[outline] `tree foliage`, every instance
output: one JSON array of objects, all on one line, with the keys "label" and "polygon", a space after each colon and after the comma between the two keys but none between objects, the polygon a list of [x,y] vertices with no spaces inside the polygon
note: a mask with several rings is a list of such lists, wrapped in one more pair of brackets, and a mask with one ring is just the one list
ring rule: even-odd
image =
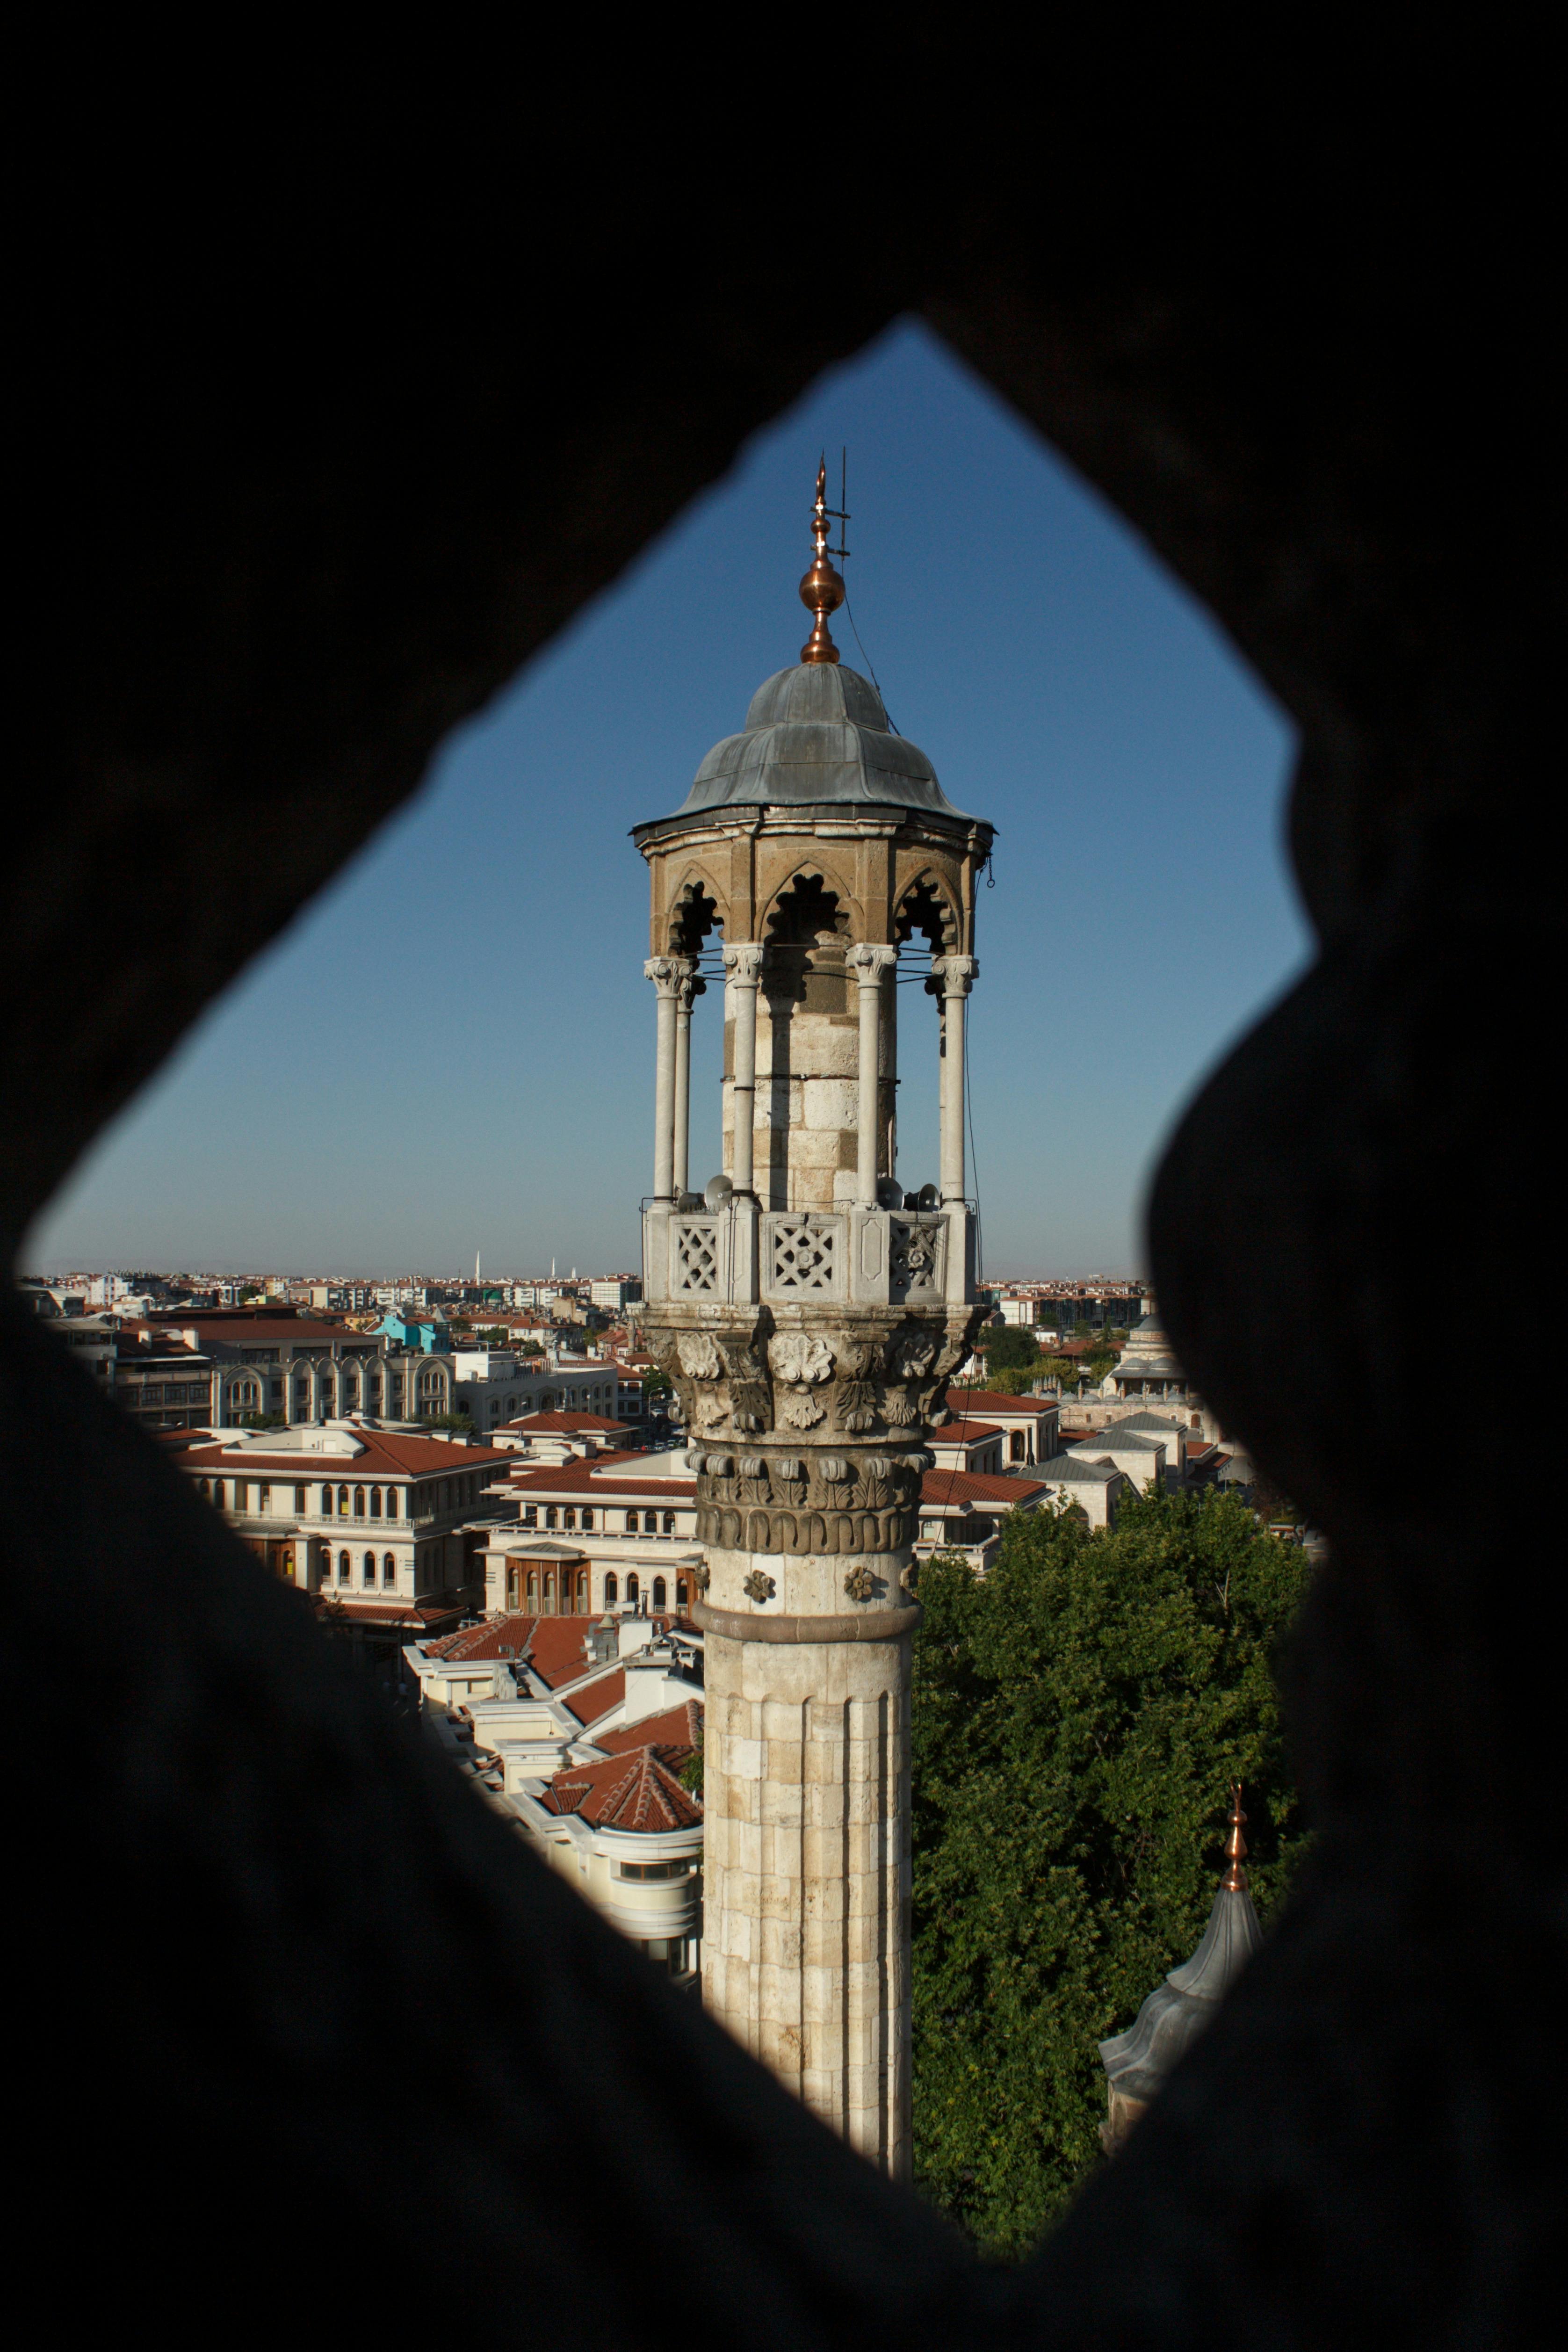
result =
[{"label": "tree foliage", "polygon": [[1309,1569],[1301,1550],[1260,1533],[1253,1514],[1231,1496],[1151,1496],[1124,1502],[1113,1530],[1090,1531],[1079,1514],[1014,1516],[997,1561],[983,1579],[958,1555],[937,1556],[922,1570],[914,1687],[914,1994],[915,2163],[918,2184],[995,2255],[1022,2253],[1097,2162],[1105,2097],[1096,2043],[1131,2023],[1145,1997],[1197,1946],[1217,1882],[1229,1780],[1245,1782],[1254,1891],[1264,1916],[1283,1892],[1304,1841],[1283,1753],[1270,1658],[1300,1603]]},{"label": "tree foliage", "polygon": [[1024,1369],[1036,1365],[1040,1359],[1040,1350],[1031,1332],[1022,1326],[988,1325],[980,1336],[978,1344],[985,1354],[988,1374],[1002,1369]]}]

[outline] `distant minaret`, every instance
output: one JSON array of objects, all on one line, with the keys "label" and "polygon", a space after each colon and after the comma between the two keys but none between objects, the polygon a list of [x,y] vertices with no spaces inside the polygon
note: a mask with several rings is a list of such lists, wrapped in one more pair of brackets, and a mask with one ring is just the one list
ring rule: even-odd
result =
[{"label": "distant minaret", "polygon": [[[633,830],[653,882],[649,976],[658,994],[653,1195],[643,1223],[643,1333],[678,1395],[696,1481],[706,1693],[704,2000],[714,2015],[868,2159],[896,2179],[910,2177],[910,1641],[921,1610],[909,1587],[928,1425],[948,1420],[945,1393],[976,1332],[975,1221],[964,1175],[965,1011],[974,978],[975,884],[989,853],[992,829],[948,803],[924,752],[892,729],[875,685],[841,665],[827,623],[843,599],[821,472],[811,525],[815,556],[800,590],[815,625],[799,659],[758,688],[743,729],[710,751],[681,810]],[[942,1104],[939,1178],[907,1194],[894,1174],[901,954]],[[725,1168],[706,1181],[689,1167],[691,1019],[723,960]]]},{"label": "distant minaret", "polygon": [[1213,2018],[1219,2001],[1263,1940],[1244,1864],[1248,1850],[1243,1832],[1248,1817],[1241,1805],[1241,1785],[1232,1782],[1229,1832],[1225,1846],[1228,1866],[1214,1899],[1203,1938],[1190,1960],[1168,1972],[1165,1982],[1145,1999],[1131,2029],[1098,2044],[1107,2081],[1108,2115],[1100,2135],[1107,2154],[1116,2153],[1176,2064]]},{"label": "distant minaret", "polygon": [[476,1259],[475,1280],[476,1286],[479,1286],[481,1279],[481,1253],[476,1249]]}]

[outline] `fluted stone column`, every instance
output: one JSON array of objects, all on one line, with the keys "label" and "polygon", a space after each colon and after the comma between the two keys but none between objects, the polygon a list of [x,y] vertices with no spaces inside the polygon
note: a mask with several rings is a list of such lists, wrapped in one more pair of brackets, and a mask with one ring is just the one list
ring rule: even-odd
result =
[{"label": "fluted stone column", "polygon": [[896,964],[896,950],[890,946],[860,944],[850,949],[846,961],[855,973],[859,988],[858,1087],[858,1129],[856,1190],[857,1206],[869,1209],[875,1206],[878,1165],[882,1005],[883,976]]},{"label": "fluted stone column", "polygon": [[687,969],[685,958],[653,957],[644,962],[645,976],[654,983],[657,992],[657,1014],[653,1192],[657,1199],[668,1202],[673,1196],[674,1183],[676,1020],[680,988]]},{"label": "fluted stone column", "polygon": [[758,942],[726,943],[723,952],[733,1032],[732,1181],[737,1194],[750,1195],[754,1189],[754,1150],[758,992],[765,950]]},{"label": "fluted stone column", "polygon": [[941,1190],[944,1202],[959,1202],[965,1198],[965,1098],[966,1001],[978,969],[977,961],[970,956],[951,955],[933,960],[933,971],[939,978],[943,992],[942,1062],[940,1097],[941,1146]]},{"label": "fluted stone column", "polygon": [[[709,2009],[800,2097],[880,2169],[903,2179],[910,2174],[910,1633],[919,1611],[909,1604],[852,1614],[845,1605],[842,1560],[770,1556],[762,1570],[743,1552],[710,1552],[706,1652],[704,1999]],[[903,1603],[898,1580],[908,1559],[904,1553],[852,1563]],[[774,1580],[778,1598],[763,1612],[750,1603],[740,1571]]]}]

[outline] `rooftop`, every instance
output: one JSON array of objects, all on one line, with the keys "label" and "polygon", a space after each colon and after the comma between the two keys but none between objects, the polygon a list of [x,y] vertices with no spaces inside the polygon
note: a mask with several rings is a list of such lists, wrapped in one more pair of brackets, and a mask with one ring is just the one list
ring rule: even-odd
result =
[{"label": "rooftop", "polygon": [[698,1826],[704,1818],[700,1801],[685,1790],[650,1745],[642,1744],[629,1757],[612,1756],[597,1764],[569,1768],[554,1776],[540,1801],[548,1811],[559,1814],[574,1814],[598,1826],[654,1832]]},{"label": "rooftop", "polygon": [[880,695],[871,681],[837,662],[799,664],[773,674],[754,694],[743,730],[720,740],[706,756],[675,821],[696,819],[716,810],[743,806],[805,806],[841,803],[919,810],[962,824],[976,823],[946,801],[927,755],[892,729]]}]

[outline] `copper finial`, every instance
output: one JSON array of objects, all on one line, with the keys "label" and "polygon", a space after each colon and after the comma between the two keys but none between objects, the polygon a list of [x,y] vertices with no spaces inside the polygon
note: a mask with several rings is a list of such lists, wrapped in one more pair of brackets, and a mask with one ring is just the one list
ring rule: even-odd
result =
[{"label": "copper finial", "polygon": [[799,585],[801,600],[815,616],[815,625],[800,656],[803,664],[823,663],[837,664],[841,656],[828,627],[828,616],[843,603],[845,592],[843,581],[826,553],[831,523],[826,507],[826,458],[820,464],[811,526],[815,545],[815,560]]},{"label": "copper finial", "polygon": [[1245,1892],[1249,1882],[1243,1862],[1249,1849],[1243,1832],[1243,1826],[1249,1819],[1241,1805],[1241,1782],[1231,1783],[1230,1831],[1224,1847],[1228,1865],[1221,1883],[1222,1891]]}]

